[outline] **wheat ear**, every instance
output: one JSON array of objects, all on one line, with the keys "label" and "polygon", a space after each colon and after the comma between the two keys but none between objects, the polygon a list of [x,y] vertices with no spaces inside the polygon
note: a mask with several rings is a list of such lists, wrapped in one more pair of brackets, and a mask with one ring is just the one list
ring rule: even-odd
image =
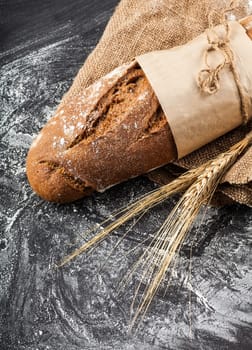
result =
[{"label": "wheat ear", "polygon": [[[196,180],[188,189],[181,198],[167,218],[155,236],[156,241],[156,245],[150,249],[148,255],[145,259],[148,260],[143,274],[147,279],[151,278],[151,282],[145,290],[132,320],[131,326],[133,326],[140,315],[144,316],[152,300],[165,276],[167,270],[171,264],[175,255],[183,243],[191,226],[198,214],[201,206],[208,203],[226,171],[233,165],[241,153],[246,149],[248,145],[252,143],[252,131],[244,139],[236,144],[227,151],[221,154],[205,166],[205,170],[201,172]],[[162,249],[162,255],[157,253]],[[154,271],[154,265],[159,267]]]}]

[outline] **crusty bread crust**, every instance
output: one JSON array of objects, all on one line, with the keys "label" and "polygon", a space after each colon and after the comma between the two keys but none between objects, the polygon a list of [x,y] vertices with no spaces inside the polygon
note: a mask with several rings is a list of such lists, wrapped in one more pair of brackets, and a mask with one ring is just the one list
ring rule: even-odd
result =
[{"label": "crusty bread crust", "polygon": [[56,113],[43,128],[33,143],[29,151],[27,159],[27,175],[32,188],[44,199],[56,202],[70,202],[90,194],[94,191],[102,191],[116,184],[149,171],[168,163],[176,158],[176,147],[167,120],[149,83],[143,72],[135,61],[116,69],[82,92],[66,104],[61,104]]}]

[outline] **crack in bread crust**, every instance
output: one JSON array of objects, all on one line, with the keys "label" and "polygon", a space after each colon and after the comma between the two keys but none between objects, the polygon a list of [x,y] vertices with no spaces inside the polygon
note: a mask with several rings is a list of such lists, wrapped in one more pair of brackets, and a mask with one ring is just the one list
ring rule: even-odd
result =
[{"label": "crack in bread crust", "polygon": [[80,142],[92,140],[100,135],[105,133],[113,124],[121,118],[125,111],[121,112],[121,114],[115,112],[121,104],[122,106],[126,99],[121,97],[122,93],[127,96],[127,104],[132,99],[133,101],[133,96],[132,96],[137,86],[137,84],[145,79],[143,72],[140,68],[132,68],[129,72],[118,81],[113,88],[112,88],[102,97],[94,107],[89,115],[84,129],[72,142],[68,147],[68,150],[79,144]]},{"label": "crack in bread crust", "polygon": [[68,185],[70,186],[77,191],[85,193],[86,195],[91,194],[94,190],[95,189],[91,186],[87,186],[85,182],[86,181],[80,180],[82,179],[77,178],[66,171],[66,169],[62,166],[50,161],[40,161],[39,164],[43,164],[47,165],[48,168],[53,171],[58,171],[65,179]]}]

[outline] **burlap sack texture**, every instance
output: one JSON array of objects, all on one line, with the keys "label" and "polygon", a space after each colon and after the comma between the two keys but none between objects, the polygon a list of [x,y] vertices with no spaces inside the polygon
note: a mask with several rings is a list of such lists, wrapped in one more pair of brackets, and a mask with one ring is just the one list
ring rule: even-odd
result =
[{"label": "burlap sack texture", "polygon": [[[63,98],[62,103],[65,103],[81,90],[121,64],[128,62],[138,55],[154,50],[170,48],[185,43],[201,33],[209,26],[208,13],[214,9],[220,10],[229,6],[230,1],[203,0],[199,1],[195,0],[121,0],[107,26],[101,39],[80,70],[67,94]],[[220,204],[229,203],[233,201],[252,206],[252,146],[228,172],[216,192],[215,203]],[[178,175],[182,171],[196,166],[215,156],[228,148],[243,137],[246,131],[244,127],[230,133],[184,158],[176,163],[177,167],[174,173],[174,165],[169,165],[159,170],[149,174],[150,179],[162,183],[166,183]],[[238,19],[249,14],[248,1],[240,1],[240,5],[232,14]],[[252,128],[251,124],[247,130]]]}]

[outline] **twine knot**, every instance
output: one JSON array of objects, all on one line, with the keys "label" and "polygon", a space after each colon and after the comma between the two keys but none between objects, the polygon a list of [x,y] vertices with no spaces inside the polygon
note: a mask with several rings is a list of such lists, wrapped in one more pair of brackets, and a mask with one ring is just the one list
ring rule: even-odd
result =
[{"label": "twine knot", "polygon": [[[207,30],[207,36],[209,47],[205,50],[204,57],[205,63],[208,68],[202,69],[199,73],[198,80],[198,84],[201,90],[202,91],[209,94],[215,94],[220,88],[220,73],[226,65],[230,65],[233,60],[233,55],[229,47],[230,37],[229,39],[230,28],[227,23],[228,27],[226,33],[225,39],[220,38],[214,30],[213,28]],[[216,67],[212,68],[211,67],[208,61],[208,57],[213,51],[221,53],[222,60]],[[211,38],[211,35],[214,35],[214,38]]]},{"label": "twine knot", "polygon": [[[224,37],[222,37],[218,34],[214,28],[212,16],[213,16],[213,12],[209,14],[209,27],[206,31],[207,38],[208,42],[208,46],[204,53],[204,59],[206,67],[200,70],[197,81],[200,89],[203,92],[211,95],[217,93],[220,89],[220,74],[223,69],[227,66],[232,73],[236,84],[240,99],[240,104],[241,114],[245,125],[249,120],[249,100],[240,80],[240,78],[235,65],[235,59],[233,51],[230,45],[230,40],[231,30],[230,23],[226,20],[225,16],[226,12],[233,10],[233,8],[228,8],[230,9],[224,11],[221,15],[220,23],[218,23],[223,25],[225,30]],[[209,57],[213,52],[217,52],[221,54],[222,60],[215,67],[211,67],[209,63]]]}]

